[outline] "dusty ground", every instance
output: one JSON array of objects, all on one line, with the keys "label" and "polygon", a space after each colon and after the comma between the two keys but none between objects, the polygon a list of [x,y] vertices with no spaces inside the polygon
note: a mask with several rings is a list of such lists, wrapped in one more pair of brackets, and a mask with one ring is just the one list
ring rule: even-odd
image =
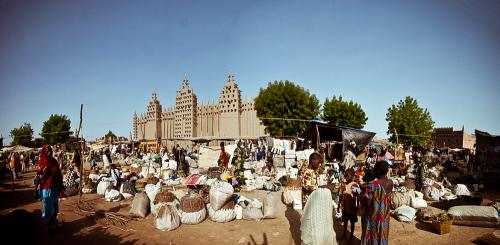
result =
[{"label": "dusty ground", "polygon": [[[207,219],[199,225],[182,225],[176,230],[163,232],[154,228],[151,215],[145,219],[135,220],[129,223],[128,227],[129,231],[124,231],[114,227],[105,227],[102,222],[75,214],[74,210],[77,197],[71,197],[60,202],[60,212],[59,219],[62,223],[55,236],[49,236],[47,231],[41,226],[38,236],[41,244],[165,244],[219,244],[300,244],[300,213],[282,204],[278,207],[281,215],[277,218],[258,221],[237,220],[227,223],[216,223]],[[484,234],[492,232],[495,228],[485,228],[458,226],[453,226],[450,234],[440,235],[434,233],[432,226],[428,223],[415,222],[411,223],[404,223],[391,219],[390,228],[390,243],[395,244],[471,244],[474,239]],[[22,174],[23,179],[15,182],[15,191],[12,193],[10,182],[3,182],[0,186],[0,214],[5,214],[14,209],[25,209],[40,217],[40,203],[33,198],[33,192],[30,185],[33,172]],[[125,214],[129,211],[130,200],[114,203],[105,202],[103,198],[95,194],[83,195],[85,200],[94,200],[96,209],[109,210]],[[342,232],[342,227],[340,223],[335,223],[338,244],[360,244],[360,225],[358,222],[355,229],[355,239],[350,243],[339,239]],[[263,198],[265,191],[255,191],[251,193],[239,193],[249,198]],[[493,199],[498,197],[497,193],[488,192],[482,194],[488,198]]]}]

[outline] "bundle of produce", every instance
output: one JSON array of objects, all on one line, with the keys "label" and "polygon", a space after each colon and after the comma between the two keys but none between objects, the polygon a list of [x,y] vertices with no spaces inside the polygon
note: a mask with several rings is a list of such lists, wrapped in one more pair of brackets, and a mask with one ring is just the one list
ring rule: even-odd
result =
[{"label": "bundle of produce", "polygon": [[190,193],[190,194],[185,196],[181,198],[180,203],[180,210],[181,222],[185,224],[197,224],[203,221],[206,217],[206,213],[205,204],[203,200],[198,194],[194,193]]},{"label": "bundle of produce", "polygon": [[147,182],[147,180],[145,179],[138,179],[137,181],[136,179],[135,186],[135,187],[137,191],[143,191],[145,186],[146,186]]}]

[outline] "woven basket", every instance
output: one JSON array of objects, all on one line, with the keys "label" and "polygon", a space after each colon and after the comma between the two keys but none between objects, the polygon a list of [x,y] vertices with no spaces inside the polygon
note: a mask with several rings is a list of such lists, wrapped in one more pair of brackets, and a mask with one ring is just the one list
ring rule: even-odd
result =
[{"label": "woven basket", "polygon": [[286,187],[288,187],[288,189],[301,189],[302,187],[302,182],[300,177],[296,178],[298,179],[293,179],[289,177],[287,177],[287,180]]},{"label": "woven basket", "polygon": [[235,205],[234,201],[231,199],[225,203],[220,210],[229,209],[234,209]]},{"label": "woven basket", "polygon": [[130,172],[136,173],[137,174],[141,172],[142,168],[140,166],[137,168],[131,167],[130,170]]},{"label": "woven basket", "polygon": [[159,178],[154,177],[150,177],[146,179],[146,183],[148,184],[152,184],[156,185],[159,181]]},{"label": "woven basket", "polygon": [[433,220],[432,223],[434,228],[438,234],[443,235],[441,234],[446,234],[451,232],[451,228],[452,226],[453,220],[443,221],[440,222],[440,221]]},{"label": "woven basket", "polygon": [[185,196],[181,198],[180,203],[180,207],[183,212],[187,212],[190,213],[197,212],[203,209],[204,209],[204,202],[202,198],[199,195],[195,194],[191,194]]},{"label": "woven basket", "polygon": [[207,174],[208,178],[213,179],[211,178],[215,178],[219,179],[222,172],[220,168],[221,167],[210,167]]},{"label": "woven basket", "polygon": [[145,179],[140,179],[135,182],[135,187],[137,191],[141,191],[145,189],[144,188],[146,185],[147,184]]},{"label": "woven basket", "polygon": [[166,203],[173,202],[176,198],[176,197],[172,192],[164,190],[161,190],[156,196],[154,200],[154,204],[162,203]]}]

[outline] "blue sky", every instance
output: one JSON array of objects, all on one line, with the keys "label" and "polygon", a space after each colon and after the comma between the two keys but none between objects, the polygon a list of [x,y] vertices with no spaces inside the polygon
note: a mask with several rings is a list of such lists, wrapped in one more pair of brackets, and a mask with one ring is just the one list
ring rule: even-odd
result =
[{"label": "blue sky", "polygon": [[385,117],[388,107],[409,95],[418,100],[420,106],[428,108],[437,127],[463,127],[471,133],[475,128],[500,135],[500,2],[492,0],[476,1],[198,1],[4,1],[0,3],[0,133],[10,142],[9,131],[25,122],[31,123],[37,137],[50,114],[64,114],[70,116],[73,131],[78,125],[79,104],[84,103],[83,135],[91,140],[101,136],[110,129],[116,133],[128,137],[131,130],[133,112],[144,112],[154,88],[163,106],[173,106],[175,93],[186,73],[199,101],[216,100],[229,72],[233,72],[245,98],[253,98],[269,81],[290,80],[306,88],[323,102],[325,98],[340,95],[361,105],[369,117],[365,128],[386,138],[387,124]]}]

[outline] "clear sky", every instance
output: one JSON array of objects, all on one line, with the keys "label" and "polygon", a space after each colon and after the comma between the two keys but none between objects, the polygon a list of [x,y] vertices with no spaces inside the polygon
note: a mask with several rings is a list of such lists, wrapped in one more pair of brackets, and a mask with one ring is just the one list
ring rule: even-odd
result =
[{"label": "clear sky", "polygon": [[269,81],[290,80],[309,90],[323,102],[325,98],[340,95],[361,105],[369,117],[365,129],[375,132],[382,138],[386,137],[387,125],[385,118],[388,107],[409,95],[418,100],[420,106],[428,108],[436,127],[464,127],[469,133],[477,129],[500,135],[500,0],[430,1],[143,1],[19,1],[0,0],[0,132],[9,143],[9,131],[25,122],[31,123],[37,137],[45,120],[52,114],[64,114],[70,116],[73,131],[78,125],[80,103],[84,104],[83,134],[89,141],[101,136],[110,130],[127,138],[132,129],[133,111],[144,112],[155,88],[162,106],[174,106],[175,90],[179,90],[186,73],[199,101],[216,100],[229,72],[233,73],[242,91],[243,98],[253,98]]}]

